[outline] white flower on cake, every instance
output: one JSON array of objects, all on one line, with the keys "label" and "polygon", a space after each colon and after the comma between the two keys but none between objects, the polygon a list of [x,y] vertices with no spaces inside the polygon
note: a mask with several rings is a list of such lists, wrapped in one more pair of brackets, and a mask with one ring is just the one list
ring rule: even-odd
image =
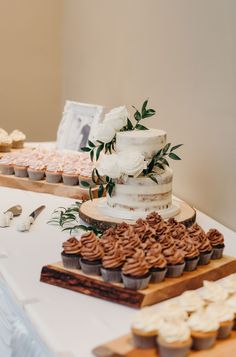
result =
[{"label": "white flower on cake", "polygon": [[97,125],[94,131],[94,135],[93,133],[94,139],[96,141],[100,141],[104,143],[108,143],[111,142],[114,137],[116,133],[114,128],[113,127],[106,124],[106,123],[102,123]]},{"label": "white flower on cake", "polygon": [[129,114],[125,106],[122,106],[115,108],[105,115],[104,123],[108,125],[114,129],[116,131],[118,131],[124,127],[127,123],[127,119],[129,115]]},{"label": "white flower on cake", "polygon": [[110,154],[112,155],[103,155],[99,162],[97,166],[97,170],[98,170],[100,176],[108,176],[113,179],[119,178],[121,176],[121,172],[118,160],[118,155],[114,154]]},{"label": "white flower on cake", "polygon": [[143,155],[137,152],[122,152],[117,155],[119,164],[122,174],[135,177],[138,177],[147,166],[147,164]]}]

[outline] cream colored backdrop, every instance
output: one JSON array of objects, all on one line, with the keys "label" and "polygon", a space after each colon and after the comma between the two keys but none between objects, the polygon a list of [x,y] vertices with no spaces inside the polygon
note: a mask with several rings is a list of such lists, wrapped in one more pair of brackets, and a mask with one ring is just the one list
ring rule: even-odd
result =
[{"label": "cream colored backdrop", "polygon": [[0,53],[0,126],[10,131],[16,128],[23,130],[27,135],[29,140],[55,139],[55,130],[61,115],[61,46],[62,0],[0,0],[0,42],[1,46]]},{"label": "cream colored backdrop", "polygon": [[157,109],[158,113],[152,125],[166,130],[171,143],[184,143],[184,147],[181,151],[182,161],[173,165],[175,173],[174,192],[203,211],[236,230],[236,95],[236,0],[80,0],[64,0],[64,27],[63,97],[87,102],[105,104],[108,108],[123,104],[134,104],[138,106],[146,97],[150,97],[150,104]]}]

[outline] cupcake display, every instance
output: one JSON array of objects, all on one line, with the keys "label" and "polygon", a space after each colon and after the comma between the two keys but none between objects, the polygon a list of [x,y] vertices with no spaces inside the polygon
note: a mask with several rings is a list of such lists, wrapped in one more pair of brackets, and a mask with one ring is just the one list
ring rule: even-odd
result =
[{"label": "cupcake display", "polygon": [[166,276],[169,277],[175,278],[181,276],[183,273],[185,265],[185,259],[184,261],[185,254],[183,250],[177,249],[175,245],[174,245],[169,248],[164,250],[163,253],[167,262],[167,271]]},{"label": "cupcake display", "polygon": [[100,269],[102,265],[102,260],[104,253],[101,242],[99,240],[93,232],[88,232],[81,237],[81,242],[82,246],[81,251],[81,256],[80,263],[82,271],[86,274],[91,275],[100,275]]},{"label": "cupcake display", "polygon": [[147,252],[146,256],[146,260],[149,266],[149,269],[151,274],[151,278],[150,282],[153,283],[157,283],[163,281],[167,272],[167,262],[164,256],[161,252],[161,248],[160,244],[156,242]]},{"label": "cupcake display", "polygon": [[224,238],[222,234],[216,229],[210,229],[207,233],[207,238],[209,239],[211,246],[212,244],[213,252],[211,258],[212,259],[218,259],[222,258],[224,247],[225,247],[224,242]]},{"label": "cupcake display", "polygon": [[81,255],[80,256],[81,248],[81,242],[76,239],[75,237],[72,237],[67,240],[67,241],[63,243],[63,250],[61,254],[62,260],[64,267],[72,269],[79,269],[80,267],[80,262],[79,262]]},{"label": "cupcake display", "polygon": [[195,312],[201,309],[205,306],[205,302],[204,301],[199,295],[196,291],[186,291],[180,296],[179,301],[180,306],[185,310],[189,317],[190,316]]},{"label": "cupcake display", "polygon": [[111,282],[121,282],[122,278],[121,277],[121,268],[124,262],[125,258],[123,249],[121,244],[117,241],[113,241],[113,243],[110,239],[110,244],[107,243],[105,246],[104,253],[102,260],[102,262],[101,273],[104,281]]},{"label": "cupcake display", "polygon": [[45,175],[46,166],[43,161],[40,160],[36,160],[38,161],[30,162],[27,171],[28,175],[30,180],[35,181],[39,181],[44,179]]}]

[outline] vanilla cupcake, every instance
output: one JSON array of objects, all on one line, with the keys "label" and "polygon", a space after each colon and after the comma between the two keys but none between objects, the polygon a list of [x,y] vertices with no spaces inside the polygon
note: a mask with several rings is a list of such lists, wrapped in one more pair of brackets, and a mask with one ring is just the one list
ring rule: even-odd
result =
[{"label": "vanilla cupcake", "polygon": [[57,183],[61,182],[62,178],[63,169],[63,165],[57,162],[52,162],[48,164],[47,163],[46,174],[46,181],[49,183]]},{"label": "vanilla cupcake", "polygon": [[236,294],[235,294],[231,296],[225,301],[225,302],[228,307],[233,311],[234,315],[234,321],[233,330],[236,330]]},{"label": "vanilla cupcake", "polygon": [[46,166],[43,161],[37,160],[36,161],[30,162],[29,161],[29,166],[27,170],[28,174],[30,180],[34,181],[38,181],[44,179],[45,175]]},{"label": "vanilla cupcake", "polygon": [[134,346],[137,348],[147,349],[157,347],[157,338],[159,331],[160,327],[163,323],[163,319],[158,312],[154,312],[153,309],[145,308],[136,315],[132,323],[131,328]]},{"label": "vanilla cupcake", "polygon": [[11,150],[12,145],[12,141],[10,137],[7,135],[0,135],[0,152],[10,152]]},{"label": "vanilla cupcake", "polygon": [[228,293],[230,295],[236,294],[236,274],[232,274],[228,276],[222,281],[222,285],[223,287]]},{"label": "vanilla cupcake", "polygon": [[210,303],[222,301],[222,302],[226,300],[228,296],[228,293],[222,286],[215,282],[209,281],[203,281],[203,284],[204,288],[200,293],[205,302],[209,304]]},{"label": "vanilla cupcake", "polygon": [[191,335],[190,334],[190,330],[186,322],[180,321],[177,323],[173,322],[163,323],[159,330],[159,334],[157,340],[159,351],[160,357],[186,357],[189,353],[192,343]]},{"label": "vanilla cupcake", "polygon": [[203,350],[211,348],[215,344],[219,328],[219,323],[216,317],[210,315],[206,313],[206,311],[202,309],[194,313],[189,317],[188,324],[190,328],[193,342],[192,347],[195,350]]},{"label": "vanilla cupcake", "polygon": [[172,322],[174,321],[176,322],[181,321],[185,321],[188,319],[188,315],[186,311],[176,302],[167,302],[163,304],[161,310],[161,315],[164,321],[168,322]]},{"label": "vanilla cupcake", "polygon": [[14,161],[14,170],[15,176],[22,178],[27,177],[28,177],[28,171],[29,163],[29,159],[27,155],[22,155]]},{"label": "vanilla cupcake", "polygon": [[6,131],[2,128],[0,128],[0,136],[8,136],[8,135],[7,131]]},{"label": "vanilla cupcake", "polygon": [[181,307],[187,312],[189,316],[193,313],[200,309],[204,307],[205,304],[204,301],[199,295],[196,291],[190,290],[192,291],[185,291],[181,296],[180,294],[179,300],[178,300]]},{"label": "vanilla cupcake", "polygon": [[25,140],[26,140],[26,138],[25,134],[18,130],[15,130],[9,135],[12,141],[12,147],[18,149],[23,148]]},{"label": "vanilla cupcake", "polygon": [[224,339],[229,337],[231,333],[234,323],[234,313],[231,308],[227,306],[226,302],[216,302],[218,303],[213,303],[208,305],[206,309],[206,312],[210,314],[208,315],[211,316],[211,315],[216,318],[220,325],[217,336],[218,339]]},{"label": "vanilla cupcake", "polygon": [[1,174],[6,175],[13,175],[14,173],[14,162],[15,156],[14,156],[11,154],[7,154],[5,155],[0,160],[0,170]]}]

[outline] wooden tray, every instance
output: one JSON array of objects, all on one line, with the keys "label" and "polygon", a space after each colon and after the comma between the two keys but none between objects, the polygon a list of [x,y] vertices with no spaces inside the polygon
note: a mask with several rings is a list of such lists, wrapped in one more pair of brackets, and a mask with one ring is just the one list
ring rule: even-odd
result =
[{"label": "wooden tray", "polygon": [[[93,354],[98,357],[158,357],[159,355],[157,349],[147,349],[149,350],[138,349],[133,346],[131,333],[127,335],[97,347],[92,350]],[[225,340],[217,341],[215,346],[209,350],[199,351],[191,351],[189,356],[204,357],[223,357],[221,356],[230,357],[236,357],[236,331],[232,331],[231,337]]]},{"label": "wooden tray", "polygon": [[[0,186],[2,186],[19,189],[36,192],[53,194],[54,195],[66,197],[73,198],[81,200],[89,200],[89,191],[87,188],[83,188],[79,186],[68,186],[61,183],[55,184],[46,182],[46,180],[37,181],[33,181],[28,178],[20,178],[13,175],[0,175]],[[96,187],[92,189],[93,197],[97,197],[98,190]]]},{"label": "wooden tray", "polygon": [[[116,218],[110,217],[112,216],[107,216],[102,213],[100,208],[100,204],[106,198],[99,198],[92,201],[85,202],[80,206],[79,213],[80,217],[83,221],[100,229],[104,230],[108,228],[124,221],[130,224],[134,224],[136,221]],[[184,201],[177,201],[180,206],[180,213],[174,217],[178,221],[185,224],[186,228],[190,226],[195,222],[196,218],[196,212],[194,208],[190,206]]]},{"label": "wooden tray", "polygon": [[236,259],[225,255],[222,259],[216,260],[212,260],[207,266],[199,266],[195,272],[185,272],[182,277],[176,278],[166,278],[164,282],[149,285],[147,289],[136,291],[124,288],[122,283],[108,283],[103,281],[101,277],[97,276],[90,276],[83,274],[81,270],[70,269],[64,268],[61,262],[45,266],[42,268],[40,280],[46,283],[89,295],[125,305],[135,308],[139,308],[151,305],[179,295],[186,290],[196,289],[201,287],[203,284],[203,280],[210,280],[214,281],[236,272]]}]

